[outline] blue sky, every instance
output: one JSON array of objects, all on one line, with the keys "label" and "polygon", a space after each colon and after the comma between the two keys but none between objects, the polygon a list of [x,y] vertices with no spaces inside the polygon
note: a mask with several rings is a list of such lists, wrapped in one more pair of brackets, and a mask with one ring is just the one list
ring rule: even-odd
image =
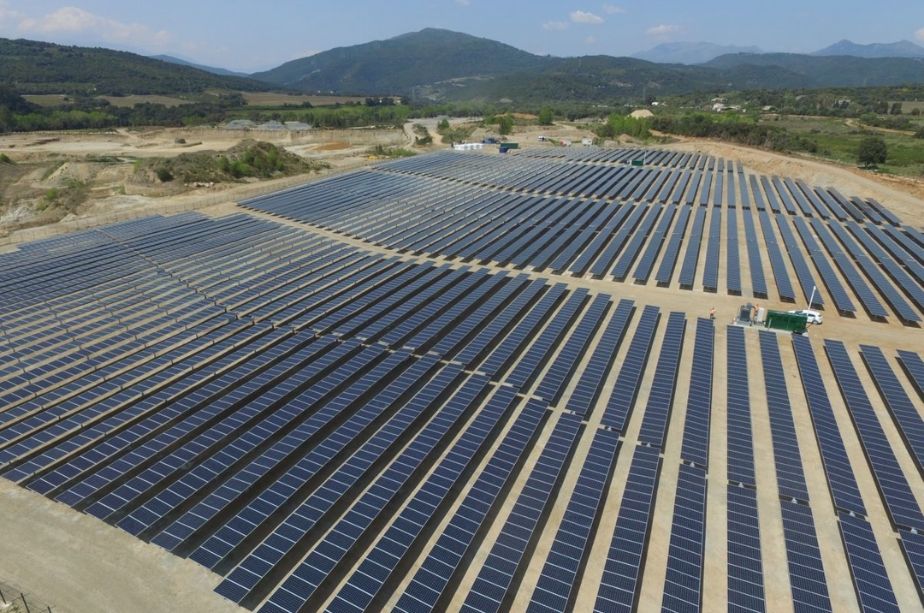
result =
[{"label": "blue sky", "polygon": [[809,52],[845,38],[864,43],[909,39],[924,45],[924,0],[775,0],[760,2],[749,0],[626,0],[577,2],[542,0],[351,0],[331,1],[265,0],[261,2],[233,0],[151,0],[0,0],[0,37],[25,38],[72,44],[105,46],[152,54],[167,53],[214,65],[247,71],[269,68],[285,61],[334,47],[381,39],[430,26],[447,28],[499,40],[535,53],[558,55],[612,54],[627,55],[668,41],[707,41],[723,44],[756,45],[765,50]]}]

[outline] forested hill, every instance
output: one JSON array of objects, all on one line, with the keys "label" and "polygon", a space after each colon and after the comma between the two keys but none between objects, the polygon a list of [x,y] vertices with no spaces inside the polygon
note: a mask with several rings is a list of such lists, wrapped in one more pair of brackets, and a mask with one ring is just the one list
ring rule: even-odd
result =
[{"label": "forested hill", "polygon": [[[763,71],[767,68],[778,68],[804,77],[807,87],[861,87],[924,83],[924,58],[866,58],[846,56],[821,56],[781,53],[759,54],[730,54],[718,57],[702,66],[724,71],[733,70],[749,70],[757,80],[766,79]],[[775,88],[771,80],[759,87],[763,89]]]},{"label": "forested hill", "polygon": [[355,92],[362,94],[381,94],[409,92],[415,87],[461,78],[476,76],[490,76],[541,68],[549,60],[499,42],[447,30],[429,28],[382,41],[376,41],[353,46],[337,48],[304,58],[291,61],[269,71],[254,74],[253,77],[276,85],[307,91]]},{"label": "forested hill", "polygon": [[199,92],[211,88],[232,90],[259,91],[270,89],[268,85],[252,79],[217,75],[191,67],[170,63],[131,53],[99,48],[64,46],[37,41],[0,39],[0,85],[8,85],[21,94],[60,93],[73,94],[170,94]]}]

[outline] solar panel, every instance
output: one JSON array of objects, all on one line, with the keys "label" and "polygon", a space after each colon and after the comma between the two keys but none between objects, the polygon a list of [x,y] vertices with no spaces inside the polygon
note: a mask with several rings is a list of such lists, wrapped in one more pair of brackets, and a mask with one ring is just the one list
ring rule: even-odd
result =
[{"label": "solar panel", "polygon": [[776,332],[761,331],[759,336],[768,410],[769,414],[778,489],[781,496],[806,502],[809,498],[787,387]]},{"label": "solar panel", "polygon": [[[511,373],[506,377],[505,381],[520,390],[524,391],[530,387],[548,358],[558,346],[582,309],[587,297],[587,290],[580,289],[572,293],[568,299],[545,329],[520,359]],[[488,359],[489,363],[493,356]]]},{"label": "solar panel", "polygon": [[[416,493],[364,558],[332,601],[331,608],[370,610],[380,608],[407,570],[414,544],[430,533],[456,495],[459,486],[471,475],[490,441],[504,423],[518,400],[513,389],[501,387],[489,400]],[[280,596],[285,588],[280,588]]]},{"label": "solar panel", "polygon": [[846,226],[851,233],[864,247],[878,265],[884,269],[886,273],[912,301],[920,309],[924,309],[924,288],[910,276],[903,266],[898,263],[868,234],[864,232],[858,224],[851,222]]},{"label": "solar panel", "polygon": [[[679,282],[682,287],[692,288],[694,282],[702,239],[706,210],[701,208],[696,211],[696,213],[687,245],[687,248],[679,277]],[[713,214],[717,213],[719,209],[713,209]]]},{"label": "solar panel", "polygon": [[702,586],[705,539],[706,505],[706,475],[704,470],[682,463],[678,477],[677,497],[675,502],[666,573],[661,606],[662,611],[683,612],[700,610],[702,606]]},{"label": "solar panel", "polygon": [[832,610],[820,550],[816,536],[815,526],[811,510],[807,505],[795,502],[781,501],[782,517],[794,610],[803,611],[816,611],[820,613]]},{"label": "solar panel", "polygon": [[680,210],[680,214],[676,225],[672,233],[659,268],[656,275],[656,280],[659,286],[665,286],[669,285],[675,268],[677,259],[688,223],[691,210],[689,207],[684,207]]},{"label": "solar panel", "polygon": [[909,566],[915,578],[919,594],[924,590],[924,535],[907,531],[900,531],[900,543]]},{"label": "solar panel", "polygon": [[579,476],[531,598],[528,609],[532,613],[554,612],[571,610],[601,515],[620,444],[618,433],[600,429],[596,431]]},{"label": "solar panel", "polygon": [[736,326],[726,326],[727,342],[727,382],[728,480],[734,483],[742,483],[753,486],[756,482],[755,475],[748,374],[749,373],[743,328]]},{"label": "solar panel", "polygon": [[859,275],[855,268],[848,260],[827,231],[824,223],[814,218],[811,222],[816,233],[822,240],[835,263],[860,300],[868,314],[873,318],[885,318],[888,314],[882,305]]},{"label": "solar panel", "polygon": [[726,256],[726,281],[728,293],[734,295],[741,295],[741,281],[737,217],[735,209],[729,209],[727,213],[726,228],[727,245]]},{"label": "solar panel", "polygon": [[[488,389],[488,380],[478,376],[468,379],[458,392],[441,407],[438,413],[411,441],[406,448],[373,482],[319,541],[305,558],[293,568],[292,574],[271,592],[267,603],[277,603],[281,608],[291,606],[296,594],[304,606],[315,608],[327,597],[340,567],[350,560],[351,554],[371,539],[376,520],[393,512],[404,500],[403,491],[424,474],[453,436],[455,431],[480,404]],[[307,550],[309,544],[302,540],[299,548]],[[276,564],[276,573],[285,568],[285,564]],[[261,594],[258,585],[250,594]]]},{"label": "solar panel", "polygon": [[747,250],[752,286],[752,292],[755,297],[767,298],[767,287],[760,256],[761,250],[757,237],[752,215],[748,212],[744,212],[743,215]]},{"label": "solar panel", "polygon": [[[557,284],[551,288],[539,302],[529,310],[509,333],[488,355],[478,367],[479,371],[484,373],[493,380],[498,380],[508,369],[510,365],[520,352],[533,337],[534,333],[547,321],[554,309],[563,299],[568,294],[563,284]],[[582,294],[578,302],[584,299]]]},{"label": "solar panel", "polygon": [[[721,244],[721,211],[718,209],[713,209],[710,219],[710,228],[707,248],[707,252],[703,276],[703,287],[705,291],[716,292],[718,287],[719,263]],[[691,289],[687,287],[684,289]]]},{"label": "solar panel", "polygon": [[924,530],[924,518],[906,479],[858,377],[843,343],[827,339],[825,343],[825,349],[837,382],[873,472],[886,503],[886,507],[894,524],[901,528]]},{"label": "solar panel", "polygon": [[869,523],[863,519],[846,513],[839,513],[838,518],[842,537],[853,576],[854,586],[863,610],[888,611],[899,611],[888,575],[884,567],[879,549]]},{"label": "solar panel", "polygon": [[686,325],[685,315],[680,312],[670,312],[658,361],[651,386],[639,435],[639,442],[655,447],[663,448],[673,402]]},{"label": "solar panel", "polygon": [[[901,436],[920,470],[924,470],[924,423],[886,359],[882,351],[877,347],[860,344],[861,356]],[[922,365],[917,355],[909,352],[900,352],[899,359],[903,365],[910,364],[914,365],[916,359],[918,366]]]},{"label": "solar panel", "polygon": [[812,301],[810,308],[823,308],[823,298],[817,289],[817,285],[809,269],[808,265],[784,216],[779,213],[776,217],[776,222],[797,278],[807,302]]},{"label": "solar panel", "polygon": [[736,611],[765,611],[765,602],[763,572],[761,553],[761,539],[758,518],[756,491],[739,484],[729,484],[727,492],[728,518],[728,609]]},{"label": "solar panel", "polygon": [[535,546],[572,456],[583,428],[581,418],[564,413],[559,419],[525,483],[521,492],[486,559],[467,596],[461,610],[475,612],[508,610],[520,583],[531,553]]},{"label": "solar panel", "polygon": [[651,306],[646,306],[637,324],[636,331],[609,399],[602,418],[601,423],[620,432],[624,429],[635,403],[641,381],[649,356],[654,335],[660,317],[659,308]]},{"label": "solar panel", "polygon": [[791,284],[782,255],[775,237],[769,215],[764,211],[759,213],[760,222],[765,244],[767,248],[773,274],[780,300],[790,302],[795,302],[795,293]]},{"label": "solar panel", "polygon": [[451,593],[452,582],[467,557],[467,552],[480,541],[486,528],[485,519],[493,507],[505,498],[508,485],[518,474],[529,450],[535,441],[538,432],[548,413],[544,404],[534,400],[528,402],[450,521],[394,607],[399,611],[415,611],[440,609],[445,606],[445,600]]},{"label": "solar panel", "polygon": [[566,408],[578,415],[586,418],[595,406],[623,340],[627,326],[635,310],[634,303],[630,300],[621,300],[600,339],[589,361],[583,369],[580,377],[566,404]]},{"label": "solar panel", "polygon": [[551,405],[557,405],[580,361],[588,349],[590,342],[601,324],[611,304],[609,296],[604,294],[598,294],[591,303],[588,309],[552,362],[540,381],[535,391],[536,396]]},{"label": "solar panel", "polygon": [[916,353],[909,351],[900,351],[898,353],[898,359],[909,380],[917,391],[919,396],[924,400],[924,360]]},{"label": "solar panel", "polygon": [[854,476],[818,366],[809,340],[802,336],[794,336],[792,341],[803,389],[808,405],[825,470],[835,507],[843,511],[865,516],[866,512]]},{"label": "solar panel", "polygon": [[639,445],[635,449],[605,565],[593,611],[630,611],[637,607],[643,569],[661,463],[659,449]]},{"label": "solar panel", "polygon": [[[393,452],[403,432],[412,427],[442,403],[460,382],[461,367],[449,365],[442,369],[381,428],[369,439],[332,475],[315,489],[311,477],[343,448],[327,450],[321,445],[286,471],[254,500],[243,508],[196,549],[189,557],[201,564],[229,574],[216,590],[228,599],[240,602],[260,583],[264,575],[290,551],[297,551],[300,540],[332,506],[349,497],[362,474]],[[283,500],[294,506],[294,511],[287,512]],[[250,551],[242,561],[241,553]]]},{"label": "solar panel", "polygon": [[797,217],[792,220],[809,254],[820,275],[838,311],[843,314],[850,314],[855,313],[856,309],[830,265],[809,231],[808,227],[802,219]]},{"label": "solar panel", "polygon": [[647,282],[659,253],[664,245],[667,234],[678,208],[676,205],[670,205],[666,209],[656,229],[652,234],[647,247],[633,274],[634,279],[638,283],[643,283]]},{"label": "solar panel", "polygon": [[654,204],[647,208],[649,209],[644,218],[635,230],[631,239],[610,272],[610,276],[617,281],[622,281],[627,278],[630,270],[637,259],[642,246],[648,238],[652,227],[661,215],[665,206],[660,204]]},{"label": "solar panel", "polygon": [[686,399],[687,405],[681,454],[683,460],[699,467],[707,467],[712,403],[714,339],[715,332],[713,322],[708,319],[697,319],[690,379],[690,391]]}]

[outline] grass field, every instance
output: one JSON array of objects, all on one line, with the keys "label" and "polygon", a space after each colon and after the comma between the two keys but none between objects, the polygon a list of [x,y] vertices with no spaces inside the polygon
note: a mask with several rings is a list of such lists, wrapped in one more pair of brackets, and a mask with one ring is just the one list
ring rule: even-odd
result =
[{"label": "grass field", "polygon": [[55,107],[66,103],[70,101],[70,97],[62,94],[44,94],[28,95],[29,94],[22,96],[28,101],[43,107]]},{"label": "grass field", "polygon": [[330,96],[296,95],[283,93],[269,92],[242,92],[243,96],[249,106],[299,106],[307,102],[315,106],[323,106],[337,104],[343,104],[364,101],[364,98],[347,96]]},{"label": "grass field", "polygon": [[888,150],[888,158],[886,163],[880,166],[880,171],[903,176],[924,176],[924,139],[914,138],[912,134],[891,130],[883,130],[872,127],[863,127],[854,120],[852,125],[847,120],[840,118],[782,116],[779,120],[762,120],[814,141],[818,147],[817,156],[847,164],[856,164],[859,144],[862,139],[872,133],[882,137],[886,142]]},{"label": "grass field", "polygon": [[175,97],[159,95],[127,95],[125,96],[101,96],[100,98],[108,101],[112,106],[122,108],[129,108],[143,103],[160,104],[169,107],[174,107],[192,103],[193,101]]},{"label": "grass field", "polygon": [[[902,105],[902,112],[907,114],[912,112],[916,108],[924,114],[924,101],[899,101]],[[889,103],[890,107],[894,102],[890,101]]]}]

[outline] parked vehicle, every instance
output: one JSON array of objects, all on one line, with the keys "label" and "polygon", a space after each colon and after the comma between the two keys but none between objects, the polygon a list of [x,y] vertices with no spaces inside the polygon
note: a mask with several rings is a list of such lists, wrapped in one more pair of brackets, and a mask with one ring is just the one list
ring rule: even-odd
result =
[{"label": "parked vehicle", "polygon": [[806,316],[808,323],[816,325],[820,325],[823,321],[823,317],[821,313],[817,311],[809,309],[805,309],[803,310],[795,310],[789,311],[789,313],[796,314],[800,314]]}]

